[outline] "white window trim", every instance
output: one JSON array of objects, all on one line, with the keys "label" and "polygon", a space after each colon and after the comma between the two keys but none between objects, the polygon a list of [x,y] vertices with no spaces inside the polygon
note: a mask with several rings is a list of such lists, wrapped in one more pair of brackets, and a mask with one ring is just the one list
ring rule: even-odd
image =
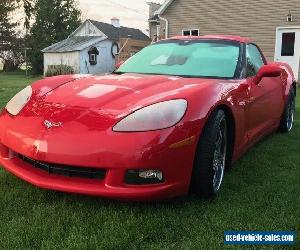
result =
[{"label": "white window trim", "polygon": [[157,25],[156,28],[156,33],[157,37],[160,37],[160,27],[161,29],[160,25]]},{"label": "white window trim", "polygon": [[184,32],[188,32],[187,31],[190,33],[190,37],[193,30],[194,32],[195,30],[198,31],[198,36],[200,36],[200,29],[195,29],[197,28],[193,29],[188,29],[182,30],[182,36],[184,36]]}]

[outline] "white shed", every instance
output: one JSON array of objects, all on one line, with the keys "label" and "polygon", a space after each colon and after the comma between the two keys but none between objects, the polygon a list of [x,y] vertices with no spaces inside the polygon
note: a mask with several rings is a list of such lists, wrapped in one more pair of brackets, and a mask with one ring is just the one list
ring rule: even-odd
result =
[{"label": "white shed", "polygon": [[42,50],[44,57],[44,74],[46,73],[49,66],[52,65],[67,65],[72,67],[75,73],[86,74],[96,74],[112,72],[115,68],[115,58],[118,51],[119,42],[121,38],[131,37],[131,39],[148,41],[149,39],[144,33],[137,29],[129,28],[120,26],[117,18],[112,19],[112,24],[109,24],[91,20],[87,20],[79,27],[66,39],[50,46]]}]

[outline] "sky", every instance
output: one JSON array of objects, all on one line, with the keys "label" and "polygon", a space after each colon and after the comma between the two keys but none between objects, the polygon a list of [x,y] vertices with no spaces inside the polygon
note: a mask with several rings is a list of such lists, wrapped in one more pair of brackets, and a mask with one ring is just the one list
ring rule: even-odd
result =
[{"label": "sky", "polygon": [[[108,23],[111,23],[111,18],[116,17],[120,19],[120,25],[128,27],[137,28],[141,30],[145,33],[148,33],[148,29],[149,7],[146,2],[162,3],[166,0],[101,0],[76,0],[82,13],[82,20],[91,19]],[[20,32],[25,32],[23,27],[24,19],[24,14],[22,8],[17,11],[18,12],[13,14],[14,18],[20,22]]]},{"label": "sky", "polygon": [[[143,31],[143,32],[147,32],[148,28],[148,23],[149,7],[146,2],[150,2],[150,0],[88,0],[78,0],[80,8],[82,12],[82,16],[84,20],[89,19],[110,23],[110,19],[113,17],[119,18],[121,26],[125,26],[130,27],[137,28]],[[165,0],[152,0],[152,2],[163,3]]]}]

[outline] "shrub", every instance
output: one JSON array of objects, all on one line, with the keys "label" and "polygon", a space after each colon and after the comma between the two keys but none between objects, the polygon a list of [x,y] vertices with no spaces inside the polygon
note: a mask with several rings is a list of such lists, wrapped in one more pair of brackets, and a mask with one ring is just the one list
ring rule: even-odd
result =
[{"label": "shrub", "polygon": [[61,75],[74,74],[74,70],[71,66],[65,65],[49,65],[45,74],[46,77]]}]

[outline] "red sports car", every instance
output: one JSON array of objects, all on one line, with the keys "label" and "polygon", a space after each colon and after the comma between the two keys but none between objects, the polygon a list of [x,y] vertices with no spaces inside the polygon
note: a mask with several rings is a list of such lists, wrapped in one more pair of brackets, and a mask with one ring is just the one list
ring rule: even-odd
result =
[{"label": "red sports car", "polygon": [[39,187],[53,190],[129,200],[143,200],[164,199],[182,195],[192,192],[200,197],[213,198],[220,189],[225,168],[230,166],[251,146],[264,136],[275,131],[288,132],[292,129],[295,110],[296,82],[291,69],[286,63],[268,63],[258,46],[245,38],[229,36],[204,36],[200,37],[176,37],[153,44],[132,57],[111,74],[98,76],[84,75],[62,76],[43,79],[19,92],[7,105],[0,115],[0,164],[8,171],[22,179]]}]

